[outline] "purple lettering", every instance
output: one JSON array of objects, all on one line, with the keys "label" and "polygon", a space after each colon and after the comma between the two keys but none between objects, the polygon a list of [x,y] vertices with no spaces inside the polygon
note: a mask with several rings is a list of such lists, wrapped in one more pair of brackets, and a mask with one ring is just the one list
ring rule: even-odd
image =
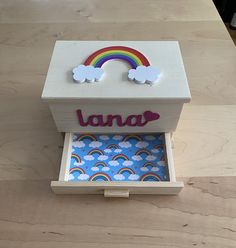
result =
[{"label": "purple lettering", "polygon": [[101,115],[103,114],[95,115],[90,115],[86,121],[83,116],[82,112],[80,109],[76,111],[79,124],[84,127],[87,126],[91,126],[96,127],[100,126],[101,127],[109,126],[110,127],[114,125],[115,124],[120,127],[127,126],[133,126],[133,127],[137,126],[142,127],[140,126],[145,126],[148,122],[158,120],[160,117],[160,115],[151,111],[146,111],[141,115],[142,114],[134,115],[128,115],[126,119],[124,120],[123,120],[121,115],[117,114],[118,115],[107,114],[109,115]]},{"label": "purple lettering", "polygon": [[88,121],[88,125],[96,127],[97,126],[104,126],[103,117],[102,115],[91,115],[90,117],[89,115]]},{"label": "purple lettering", "polygon": [[113,120],[117,120],[116,121],[117,126],[121,127],[126,125],[124,124],[126,123],[122,123],[122,119],[121,115],[107,115],[107,123],[106,121],[105,126],[113,126]]},{"label": "purple lettering", "polygon": [[82,112],[80,109],[76,111],[79,123],[81,126],[88,126],[88,122],[85,122],[83,118]]}]

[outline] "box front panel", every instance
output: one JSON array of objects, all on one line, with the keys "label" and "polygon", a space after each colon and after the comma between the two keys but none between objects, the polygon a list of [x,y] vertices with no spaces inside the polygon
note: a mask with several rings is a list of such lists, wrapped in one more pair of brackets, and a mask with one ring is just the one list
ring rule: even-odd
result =
[{"label": "box front panel", "polygon": [[59,132],[79,132],[86,133],[90,132],[95,133],[101,132],[102,133],[121,133],[134,132],[132,133],[141,132],[171,132],[175,130],[179,119],[183,104],[175,103],[171,104],[139,103],[85,103],[51,103],[50,107]]}]

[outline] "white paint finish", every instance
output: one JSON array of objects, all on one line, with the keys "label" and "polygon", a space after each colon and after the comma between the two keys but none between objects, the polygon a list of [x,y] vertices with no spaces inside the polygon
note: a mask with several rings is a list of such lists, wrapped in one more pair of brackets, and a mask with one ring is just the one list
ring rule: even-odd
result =
[{"label": "white paint finish", "polygon": [[127,182],[126,184],[119,182],[74,182],[76,183],[71,182],[51,181],[51,187],[55,194],[61,194],[104,194],[104,190],[117,190],[124,191],[128,189],[130,195],[135,194],[168,195],[176,195],[181,191],[184,186],[183,182]]},{"label": "white paint finish", "polygon": [[66,133],[65,136],[63,152],[61,162],[60,172],[59,177],[59,181],[68,181],[69,175],[69,170],[68,170],[70,163],[71,158],[72,144],[72,133]]},{"label": "white paint finish", "polygon": [[[58,131],[63,132],[76,132],[89,133],[87,132],[97,133],[101,132],[108,133],[117,133],[121,132],[126,133],[133,132],[169,132],[175,130],[182,110],[182,103],[168,104],[158,104],[152,103],[146,104],[126,103],[109,103],[111,104],[97,103],[98,104],[93,103],[87,104],[83,103],[79,104],[80,103],[51,103],[50,108],[57,127]],[[119,127],[115,124],[111,127],[96,127],[88,126],[84,127],[80,126],[77,118],[76,111],[77,109],[81,109],[86,120],[89,115],[97,114],[101,114],[105,115],[110,114],[121,114],[123,119],[126,119],[127,116],[133,114],[141,114],[146,111],[149,110],[155,113],[159,113],[160,117],[158,120],[148,122],[146,126],[140,127],[131,127],[129,126]]]},{"label": "white paint finish", "polygon": [[[178,42],[174,41],[57,41],[55,47],[49,69],[43,93],[42,98],[49,101],[52,100],[85,100],[89,101],[93,99],[108,100],[112,101],[116,99],[121,100],[131,100],[143,102],[153,99],[157,102],[188,102],[191,96],[189,90]],[[149,60],[152,66],[159,68],[162,75],[158,83],[151,86],[146,84],[135,84],[127,79],[129,67],[127,64],[120,61],[110,61],[103,66],[105,73],[104,77],[101,82],[89,84],[77,84],[73,81],[72,72],[73,68],[84,62],[89,55],[99,49],[114,45],[118,45],[131,47],[143,53]]]},{"label": "white paint finish", "polygon": [[156,83],[159,81],[161,73],[160,72],[159,68],[152,66],[139,66],[135,69],[130,69],[128,72],[128,79],[131,80],[132,80],[139,84],[145,84],[143,83],[151,84]]},{"label": "white paint finish", "polygon": [[59,181],[52,181],[51,186],[53,190],[56,194],[104,194],[105,197],[127,197],[131,194],[175,194],[179,193],[184,186],[183,182],[176,182],[175,172],[174,165],[173,157],[171,145],[171,137],[170,133],[165,133],[165,145],[169,174],[170,178],[170,182],[129,182],[118,182],[114,181],[110,182],[92,182],[88,181],[84,182],[69,182],[68,178],[70,163],[70,158],[72,146],[72,133],[66,133],[63,152],[61,165],[59,177]]},{"label": "white paint finish", "polygon": [[115,198],[119,197],[120,198],[129,198],[129,190],[119,190],[105,189],[104,192],[104,197],[109,198]]},{"label": "white paint finish", "polygon": [[78,83],[82,83],[86,82],[89,83],[93,83],[101,80],[103,76],[104,72],[102,68],[96,68],[92,66],[86,66],[81,64],[73,69],[73,77],[74,81]]},{"label": "white paint finish", "polygon": [[170,181],[175,182],[176,182],[176,178],[174,164],[173,154],[172,150],[173,152],[172,143],[173,145],[171,135],[170,133],[165,133],[165,143],[166,155],[166,159],[168,164],[169,174]]}]

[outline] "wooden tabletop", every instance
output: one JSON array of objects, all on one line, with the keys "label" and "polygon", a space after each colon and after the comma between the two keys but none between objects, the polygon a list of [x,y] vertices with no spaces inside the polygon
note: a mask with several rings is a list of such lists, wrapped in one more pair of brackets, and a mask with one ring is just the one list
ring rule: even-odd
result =
[{"label": "wooden tabletop", "polygon": [[[234,45],[211,0],[181,0],[177,1],[157,0],[121,0],[117,1],[105,0],[70,0],[66,1],[60,0],[49,1],[43,0],[9,0],[0,2],[0,230],[0,247],[15,248],[75,247],[126,248],[163,247],[167,248],[180,247],[217,247],[221,248],[236,247],[236,85],[236,53]],[[105,199],[101,196],[55,196],[50,189],[50,180],[57,180],[62,150],[63,138],[57,131],[48,107],[40,98],[54,44],[57,39],[72,40],[179,40],[193,99],[191,103],[185,107],[177,130],[174,135],[176,174],[185,181],[185,189],[177,196],[132,196],[128,199]]]}]

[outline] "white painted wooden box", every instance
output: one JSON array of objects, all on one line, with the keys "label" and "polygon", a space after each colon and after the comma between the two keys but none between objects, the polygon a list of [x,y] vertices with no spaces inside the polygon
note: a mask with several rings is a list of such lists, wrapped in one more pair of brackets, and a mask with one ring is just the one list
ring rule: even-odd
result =
[{"label": "white painted wooden box", "polygon": [[[42,99],[48,102],[57,127],[58,131],[63,132],[152,132],[170,132],[175,131],[184,102],[189,102],[191,97],[185,73],[178,42],[172,41],[80,41],[58,41],[55,46],[46,81],[42,96]],[[130,66],[126,61],[110,59],[108,63],[103,64],[104,76],[100,82],[86,83],[78,84],[73,79],[72,70],[77,66],[84,63],[93,53],[103,48],[111,47],[113,46],[126,47],[137,51],[139,56],[133,55],[131,51],[129,56],[141,61],[138,65],[143,65],[147,59],[151,66],[158,68],[160,76],[157,83],[151,85],[146,83],[142,84],[138,84],[133,81],[128,80],[128,73]],[[98,57],[106,56],[106,51],[99,54]]]},{"label": "white painted wooden box", "polygon": [[60,172],[59,181],[52,182],[52,189],[57,193],[70,193],[103,194],[107,197],[127,197],[131,194],[177,194],[183,187],[183,182],[176,182],[173,159],[170,133],[175,130],[182,110],[183,104],[190,101],[191,97],[186,77],[178,42],[172,41],[58,41],[55,46],[46,81],[42,96],[42,99],[48,102],[58,130],[66,134]]}]

